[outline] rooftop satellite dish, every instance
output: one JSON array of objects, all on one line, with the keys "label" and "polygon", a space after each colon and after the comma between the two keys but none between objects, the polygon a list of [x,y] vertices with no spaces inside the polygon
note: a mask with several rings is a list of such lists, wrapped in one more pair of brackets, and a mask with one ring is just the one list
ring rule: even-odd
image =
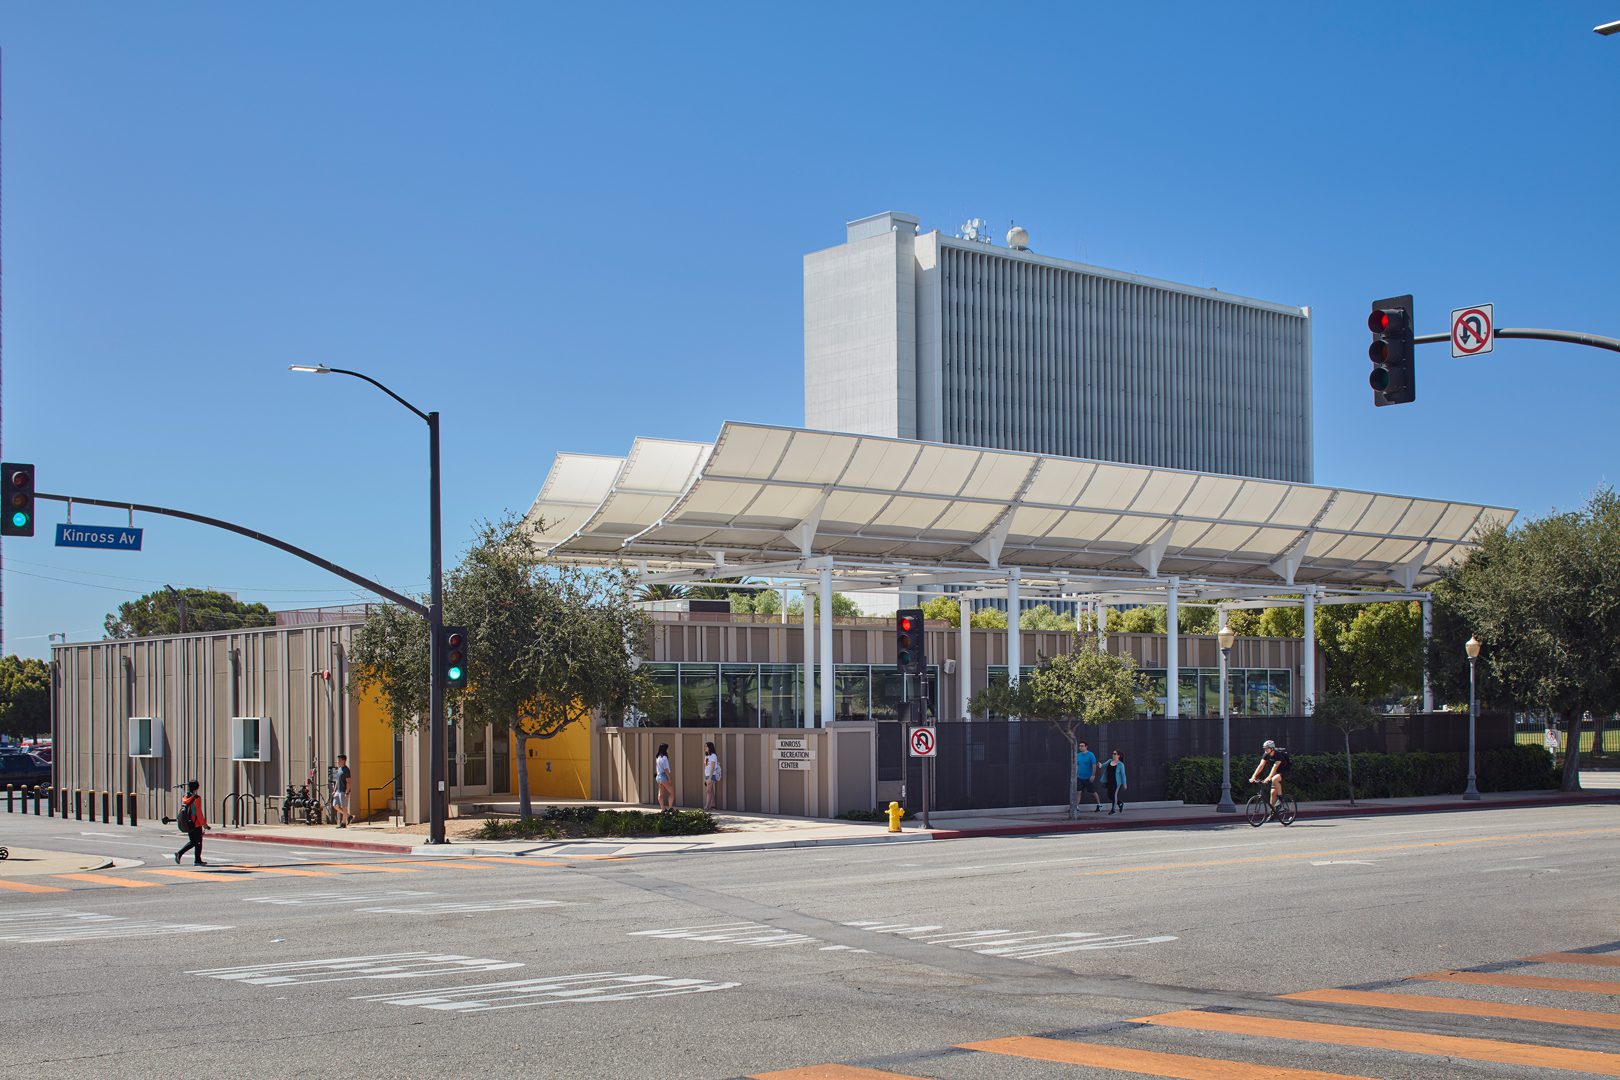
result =
[{"label": "rooftop satellite dish", "polygon": [[1022,251],[1028,249],[1029,237],[1027,230],[1014,224],[1006,234],[1006,242],[1010,248]]}]

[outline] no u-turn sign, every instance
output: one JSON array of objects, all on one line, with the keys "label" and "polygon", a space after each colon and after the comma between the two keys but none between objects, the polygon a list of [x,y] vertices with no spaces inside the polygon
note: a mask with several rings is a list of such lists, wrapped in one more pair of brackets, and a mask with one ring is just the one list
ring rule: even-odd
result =
[{"label": "no u-turn sign", "polygon": [[1484,304],[1451,311],[1451,355],[1456,358],[1477,356],[1492,352],[1494,339],[1493,304]]}]

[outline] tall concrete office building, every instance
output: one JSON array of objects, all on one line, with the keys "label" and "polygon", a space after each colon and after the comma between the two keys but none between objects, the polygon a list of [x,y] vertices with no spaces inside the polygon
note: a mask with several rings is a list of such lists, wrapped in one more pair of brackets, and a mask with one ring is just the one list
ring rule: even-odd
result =
[{"label": "tall concrete office building", "polygon": [[806,425],[815,428],[1305,482],[1313,481],[1310,310],[1090,266],[1031,252],[1024,229],[1011,230],[1007,248],[935,231],[919,233],[917,218],[892,211],[848,223],[846,243],[804,257]]}]

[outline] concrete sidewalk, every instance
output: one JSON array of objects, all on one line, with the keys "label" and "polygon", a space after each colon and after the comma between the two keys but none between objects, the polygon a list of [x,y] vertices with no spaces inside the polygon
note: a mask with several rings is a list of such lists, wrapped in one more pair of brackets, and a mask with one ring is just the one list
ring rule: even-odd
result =
[{"label": "concrete sidewalk", "polygon": [[[425,826],[403,830],[381,825],[357,825],[341,830],[333,826],[255,826],[210,831],[210,838],[281,843],[388,854],[464,856],[493,855],[545,858],[606,858],[711,851],[715,852],[832,845],[895,843],[966,838],[1175,827],[1246,827],[1240,800],[1237,814],[1217,814],[1212,805],[1150,804],[1131,807],[1116,816],[1083,808],[1079,819],[1071,822],[1062,809],[1021,812],[957,812],[935,815],[926,830],[915,817],[906,820],[900,833],[889,833],[886,824],[717,811],[721,832],[699,836],[610,837],[551,841],[458,839],[442,845],[428,845]],[[1300,820],[1601,803],[1620,805],[1620,787],[1604,786],[1577,793],[1545,792],[1486,793],[1476,803],[1453,796],[1382,799],[1299,804]],[[652,810],[632,804],[588,803],[606,808]]]}]

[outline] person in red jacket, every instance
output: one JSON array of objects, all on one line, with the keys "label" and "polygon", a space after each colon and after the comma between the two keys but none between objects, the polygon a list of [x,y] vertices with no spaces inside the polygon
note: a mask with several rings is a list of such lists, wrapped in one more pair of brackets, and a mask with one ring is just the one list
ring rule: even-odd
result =
[{"label": "person in red jacket", "polygon": [[203,803],[198,793],[199,781],[192,780],[187,783],[187,793],[181,801],[179,822],[189,837],[189,842],[173,855],[176,865],[180,863],[185,852],[189,850],[194,850],[194,865],[201,866],[209,865],[202,860],[203,834],[209,827],[205,817]]}]

